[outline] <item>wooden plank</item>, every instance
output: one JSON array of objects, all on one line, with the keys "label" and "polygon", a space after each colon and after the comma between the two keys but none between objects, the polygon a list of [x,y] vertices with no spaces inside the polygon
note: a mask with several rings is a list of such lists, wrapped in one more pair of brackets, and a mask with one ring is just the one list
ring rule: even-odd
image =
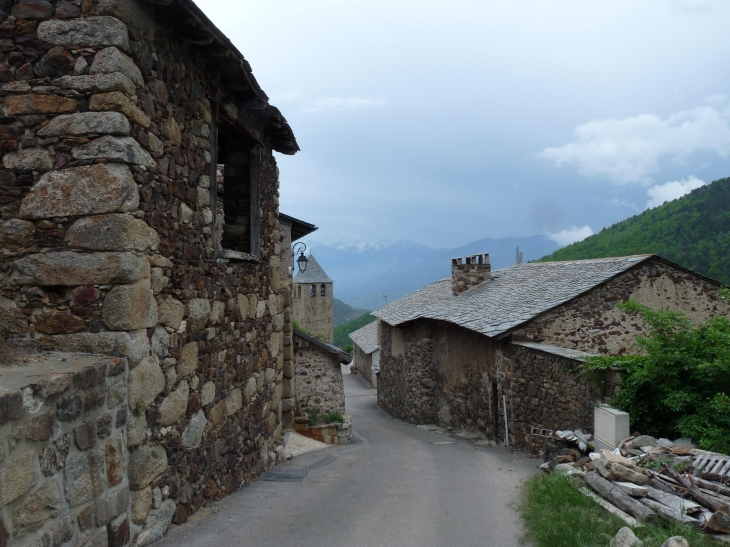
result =
[{"label": "wooden plank", "polygon": [[581,486],[578,490],[595,501],[609,512],[619,517],[630,527],[640,527],[644,525],[631,516],[599,496],[587,488]]},{"label": "wooden plank", "polygon": [[663,504],[648,498],[642,498],[640,503],[642,503],[652,510],[661,518],[670,522],[682,525],[691,525],[697,528],[701,526],[699,521]]},{"label": "wooden plank", "polygon": [[651,487],[647,487],[647,493],[648,497],[663,504],[681,513],[691,514],[701,511],[702,507],[701,505],[690,500],[687,500],[675,495],[667,493]]},{"label": "wooden plank", "polygon": [[261,154],[264,152],[262,147],[254,146],[251,151],[250,176],[250,244],[251,254],[256,257],[260,257],[261,253],[261,223],[263,220],[261,217],[260,190],[261,160]]},{"label": "wooden plank", "polygon": [[637,485],[633,483],[624,481],[613,481],[614,484],[620,488],[625,492],[633,497],[644,497],[648,495],[648,490],[646,487]]}]

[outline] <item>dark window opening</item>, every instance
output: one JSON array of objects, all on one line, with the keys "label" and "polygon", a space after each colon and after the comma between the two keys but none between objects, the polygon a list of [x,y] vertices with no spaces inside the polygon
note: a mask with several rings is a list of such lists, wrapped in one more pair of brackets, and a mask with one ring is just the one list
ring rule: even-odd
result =
[{"label": "dark window opening", "polygon": [[316,297],[316,285],[311,285],[310,290],[310,296],[312,297]]},{"label": "dark window opening", "polygon": [[217,134],[217,151],[215,185],[215,238],[217,251],[234,251],[258,257],[260,248],[260,208],[258,194],[259,148],[242,132],[223,122],[219,122]]},{"label": "dark window opening", "polygon": [[297,289],[298,289],[297,292],[297,297],[300,298],[301,298],[301,292],[302,294],[301,286],[298,286]]},{"label": "dark window opening", "polygon": [[322,283],[320,291],[321,296],[326,296],[326,285]]}]

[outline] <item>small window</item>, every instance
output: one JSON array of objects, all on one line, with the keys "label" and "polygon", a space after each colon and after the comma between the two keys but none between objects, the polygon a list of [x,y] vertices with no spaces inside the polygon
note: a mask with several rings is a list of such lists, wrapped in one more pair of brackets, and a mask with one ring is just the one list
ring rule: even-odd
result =
[{"label": "small window", "polygon": [[320,292],[321,296],[326,296],[326,285],[324,284],[322,284],[320,288]]},{"label": "small window", "polygon": [[310,296],[312,297],[316,297],[316,285],[311,285],[310,290]]},{"label": "small window", "polygon": [[242,132],[221,121],[217,133],[217,155],[215,159],[216,175],[211,182],[212,197],[215,197],[214,213],[215,217],[214,223],[216,250],[219,255],[229,251],[234,251],[240,254],[258,257],[260,253],[260,208],[258,192],[258,180],[260,163],[259,148]]},{"label": "small window", "polygon": [[300,284],[297,288],[297,297],[300,298],[301,298],[301,292],[302,294],[301,286]]}]

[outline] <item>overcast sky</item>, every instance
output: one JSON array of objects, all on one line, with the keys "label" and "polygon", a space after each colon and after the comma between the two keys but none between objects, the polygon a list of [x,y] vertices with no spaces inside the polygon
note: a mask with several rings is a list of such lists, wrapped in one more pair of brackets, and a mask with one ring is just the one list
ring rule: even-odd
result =
[{"label": "overcast sky", "polygon": [[293,157],[277,155],[281,173],[281,211],[320,226],[316,241],[341,242],[408,239],[436,247],[456,246],[479,238],[549,234],[563,244],[730,174],[730,3],[726,0],[616,0],[601,3],[582,0],[274,0],[195,0],[248,59],[262,88],[290,122],[302,150]]}]

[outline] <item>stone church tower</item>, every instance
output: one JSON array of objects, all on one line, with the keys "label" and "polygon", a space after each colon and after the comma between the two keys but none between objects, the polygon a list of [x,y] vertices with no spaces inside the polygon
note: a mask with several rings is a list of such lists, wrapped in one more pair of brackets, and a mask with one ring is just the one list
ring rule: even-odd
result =
[{"label": "stone church tower", "polygon": [[333,343],[333,331],[334,327],[333,310],[333,280],[328,277],[313,255],[310,255],[305,273],[298,272],[294,279],[293,318],[301,328],[311,334],[323,337],[323,340],[329,343]]}]

